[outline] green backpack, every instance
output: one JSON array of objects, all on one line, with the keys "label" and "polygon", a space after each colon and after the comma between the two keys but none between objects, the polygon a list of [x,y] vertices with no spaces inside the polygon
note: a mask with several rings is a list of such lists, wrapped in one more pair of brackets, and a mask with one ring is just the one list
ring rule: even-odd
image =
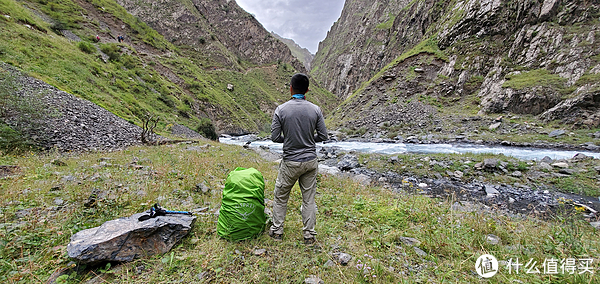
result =
[{"label": "green backpack", "polygon": [[263,176],[259,171],[253,168],[246,169],[238,167],[228,175],[223,192],[223,197],[218,219],[217,230],[218,235],[230,241],[236,241],[248,239],[256,236],[260,234],[264,231],[266,220],[266,216],[264,213],[264,189],[265,185]]}]

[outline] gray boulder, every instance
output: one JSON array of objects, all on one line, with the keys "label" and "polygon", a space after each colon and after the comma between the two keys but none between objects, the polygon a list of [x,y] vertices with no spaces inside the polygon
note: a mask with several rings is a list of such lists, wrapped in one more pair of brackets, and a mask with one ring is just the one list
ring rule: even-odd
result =
[{"label": "gray boulder", "polygon": [[551,132],[547,135],[550,137],[557,137],[561,136],[565,134],[565,131],[563,130],[555,130]]},{"label": "gray boulder", "polygon": [[81,231],[72,236],[67,248],[68,256],[77,260],[81,264],[86,264],[110,261],[123,262],[131,261],[137,258],[150,255],[166,253],[189,232],[196,218],[195,216],[179,215],[160,216],[143,221],[138,221],[139,217],[148,213],[138,213],[131,216],[105,222],[101,226]]},{"label": "gray boulder", "polygon": [[348,265],[348,264],[352,259],[353,258],[351,255],[344,253],[333,253],[334,260],[335,260],[342,265]]},{"label": "gray boulder", "polygon": [[499,160],[495,159],[484,159],[483,164],[483,169],[488,171],[492,171],[496,170],[499,162]]}]

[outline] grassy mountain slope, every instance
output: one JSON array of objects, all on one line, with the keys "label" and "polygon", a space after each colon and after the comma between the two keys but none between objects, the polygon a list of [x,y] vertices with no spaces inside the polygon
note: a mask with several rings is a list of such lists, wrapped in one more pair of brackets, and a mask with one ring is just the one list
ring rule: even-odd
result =
[{"label": "grassy mountain slope", "polygon": [[[220,133],[240,133],[261,131],[270,120],[270,114],[277,105],[287,100],[289,96],[286,85],[295,70],[290,62],[276,61],[261,65],[240,59],[233,61],[237,66],[228,66],[185,46],[177,46],[111,0],[61,0],[22,2],[9,0],[0,2],[0,60],[17,67],[25,72],[65,91],[93,102],[138,125],[146,113],[162,116],[157,131],[165,134],[173,123],[179,123],[195,129],[203,118],[211,119]],[[315,86],[312,98],[326,110],[332,107],[336,98]],[[116,35],[124,35],[126,40],[120,44],[116,39]],[[95,42],[96,35],[100,35],[100,42]]]},{"label": "grassy mountain slope", "polygon": [[286,44],[291,51],[294,56],[303,63],[307,70],[311,70],[311,64],[314,57],[314,56],[308,49],[304,48],[303,48],[294,41],[295,40],[284,38],[273,32],[271,34],[276,38]]}]

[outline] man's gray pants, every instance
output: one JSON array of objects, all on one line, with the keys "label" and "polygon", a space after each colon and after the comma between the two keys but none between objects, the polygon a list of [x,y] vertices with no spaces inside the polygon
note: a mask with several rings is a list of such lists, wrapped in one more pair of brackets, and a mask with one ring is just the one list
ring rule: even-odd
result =
[{"label": "man's gray pants", "polygon": [[270,229],[271,232],[277,234],[283,234],[283,230],[284,224],[290,192],[296,181],[298,180],[302,195],[302,208],[301,212],[303,224],[303,234],[304,238],[313,238],[316,234],[315,228],[316,220],[316,205],[315,201],[316,187],[316,181],[318,166],[318,162],[316,158],[313,160],[305,162],[286,161],[282,160],[280,164],[274,191],[273,220],[273,224]]}]

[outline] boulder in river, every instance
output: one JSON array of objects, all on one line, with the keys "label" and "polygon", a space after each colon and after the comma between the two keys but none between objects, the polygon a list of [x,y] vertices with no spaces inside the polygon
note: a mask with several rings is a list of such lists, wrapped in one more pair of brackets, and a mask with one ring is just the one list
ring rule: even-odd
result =
[{"label": "boulder in river", "polygon": [[105,222],[101,226],[81,231],[72,236],[67,248],[68,255],[83,264],[91,264],[109,261],[122,262],[130,261],[143,256],[166,253],[190,231],[196,217],[185,215],[174,215],[160,216],[143,221],[138,221],[139,217],[148,213],[138,213],[131,216]]}]

